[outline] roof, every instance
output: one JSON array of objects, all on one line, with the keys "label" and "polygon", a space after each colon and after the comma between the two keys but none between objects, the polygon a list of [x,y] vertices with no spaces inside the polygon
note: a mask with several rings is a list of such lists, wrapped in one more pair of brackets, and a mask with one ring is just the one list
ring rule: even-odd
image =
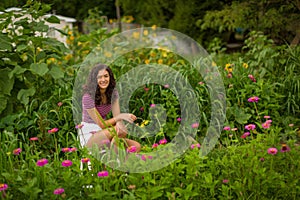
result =
[{"label": "roof", "polygon": [[67,17],[59,15],[50,14],[47,14],[43,16],[47,18],[53,16],[55,16],[59,19],[63,21],[69,22],[72,23],[76,22],[76,19],[74,18]]}]

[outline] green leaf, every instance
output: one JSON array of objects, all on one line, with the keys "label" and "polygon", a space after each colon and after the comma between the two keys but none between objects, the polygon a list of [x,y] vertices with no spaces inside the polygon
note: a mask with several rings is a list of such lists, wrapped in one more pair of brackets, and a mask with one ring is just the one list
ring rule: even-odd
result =
[{"label": "green leaf", "polygon": [[8,76],[10,79],[15,75],[23,74],[27,69],[25,68],[23,68],[18,65],[16,65],[14,69],[8,74]]},{"label": "green leaf", "polygon": [[0,34],[0,52],[1,50],[4,51],[12,51],[12,46],[10,41],[12,40],[7,36],[3,34]]},{"label": "green leaf", "polygon": [[46,22],[47,21],[51,23],[55,23],[59,24],[60,22],[59,18],[53,15],[52,15],[48,18],[46,18]]},{"label": "green leaf", "polygon": [[7,100],[8,98],[2,95],[0,95],[0,100],[1,104],[0,105],[0,113],[5,109],[7,104]]},{"label": "green leaf", "polygon": [[18,45],[16,51],[19,52],[23,51],[24,50],[28,47],[28,45],[20,44],[22,45]]},{"label": "green leaf", "polygon": [[29,97],[34,95],[36,91],[35,88],[30,88],[28,89],[22,89],[18,92],[17,99],[20,100],[21,103],[25,105],[28,105],[29,101]]},{"label": "green leaf", "polygon": [[0,69],[1,78],[0,81],[0,93],[3,94],[10,95],[10,93],[13,87],[14,83],[14,78],[9,78],[9,74],[10,74],[12,70],[8,68],[3,68],[5,69]]},{"label": "green leaf", "polygon": [[37,74],[41,76],[45,75],[49,70],[48,67],[46,63],[42,63],[38,64],[36,63],[32,63],[30,66],[30,70],[35,74]]},{"label": "green leaf", "polygon": [[36,26],[33,27],[34,31],[43,32],[47,32],[49,28],[49,26],[44,24],[44,23],[45,22],[41,21],[37,23]]},{"label": "green leaf", "polygon": [[49,72],[50,75],[55,79],[65,78],[64,77],[64,72],[57,66],[53,66]]}]

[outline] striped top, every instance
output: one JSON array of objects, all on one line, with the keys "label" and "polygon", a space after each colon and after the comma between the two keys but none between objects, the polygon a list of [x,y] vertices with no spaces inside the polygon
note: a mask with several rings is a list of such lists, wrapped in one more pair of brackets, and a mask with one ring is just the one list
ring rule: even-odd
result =
[{"label": "striped top", "polygon": [[82,107],[83,111],[82,116],[82,121],[87,123],[91,123],[95,124],[94,120],[90,117],[87,111],[87,109],[89,109],[96,108],[99,113],[104,120],[106,120],[107,113],[108,114],[111,110],[111,104],[99,105],[95,105],[95,101],[93,100],[89,94],[85,93],[82,98]]}]

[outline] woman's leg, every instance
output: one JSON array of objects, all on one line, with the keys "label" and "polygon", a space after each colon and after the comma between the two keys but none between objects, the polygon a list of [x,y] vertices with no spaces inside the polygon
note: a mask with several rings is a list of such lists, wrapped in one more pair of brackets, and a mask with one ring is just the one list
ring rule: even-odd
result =
[{"label": "woman's leg", "polygon": [[115,132],[114,128],[111,128],[107,129],[101,130],[97,132],[91,136],[86,144],[86,145],[88,148],[92,148],[95,144],[100,148],[104,147],[104,145],[107,145],[112,140],[114,132]]},{"label": "woman's leg", "polygon": [[127,147],[134,146],[136,147],[136,152],[140,152],[141,148],[140,142],[139,144],[137,141],[128,139],[127,138],[125,139]]}]

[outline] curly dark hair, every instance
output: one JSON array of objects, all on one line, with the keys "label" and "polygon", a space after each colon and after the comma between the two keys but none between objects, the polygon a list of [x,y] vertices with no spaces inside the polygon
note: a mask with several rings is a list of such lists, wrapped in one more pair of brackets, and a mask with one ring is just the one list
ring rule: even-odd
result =
[{"label": "curly dark hair", "polygon": [[104,69],[108,72],[110,77],[110,81],[108,86],[105,92],[105,94],[107,98],[107,104],[111,104],[112,97],[113,93],[116,83],[112,70],[107,65],[103,64],[98,64],[94,67],[93,67],[89,74],[86,85],[83,86],[83,91],[84,93],[88,93],[91,97],[91,98],[95,100],[95,105],[99,105],[103,104],[100,92],[100,88],[97,81],[97,76],[99,72],[99,71]]}]

